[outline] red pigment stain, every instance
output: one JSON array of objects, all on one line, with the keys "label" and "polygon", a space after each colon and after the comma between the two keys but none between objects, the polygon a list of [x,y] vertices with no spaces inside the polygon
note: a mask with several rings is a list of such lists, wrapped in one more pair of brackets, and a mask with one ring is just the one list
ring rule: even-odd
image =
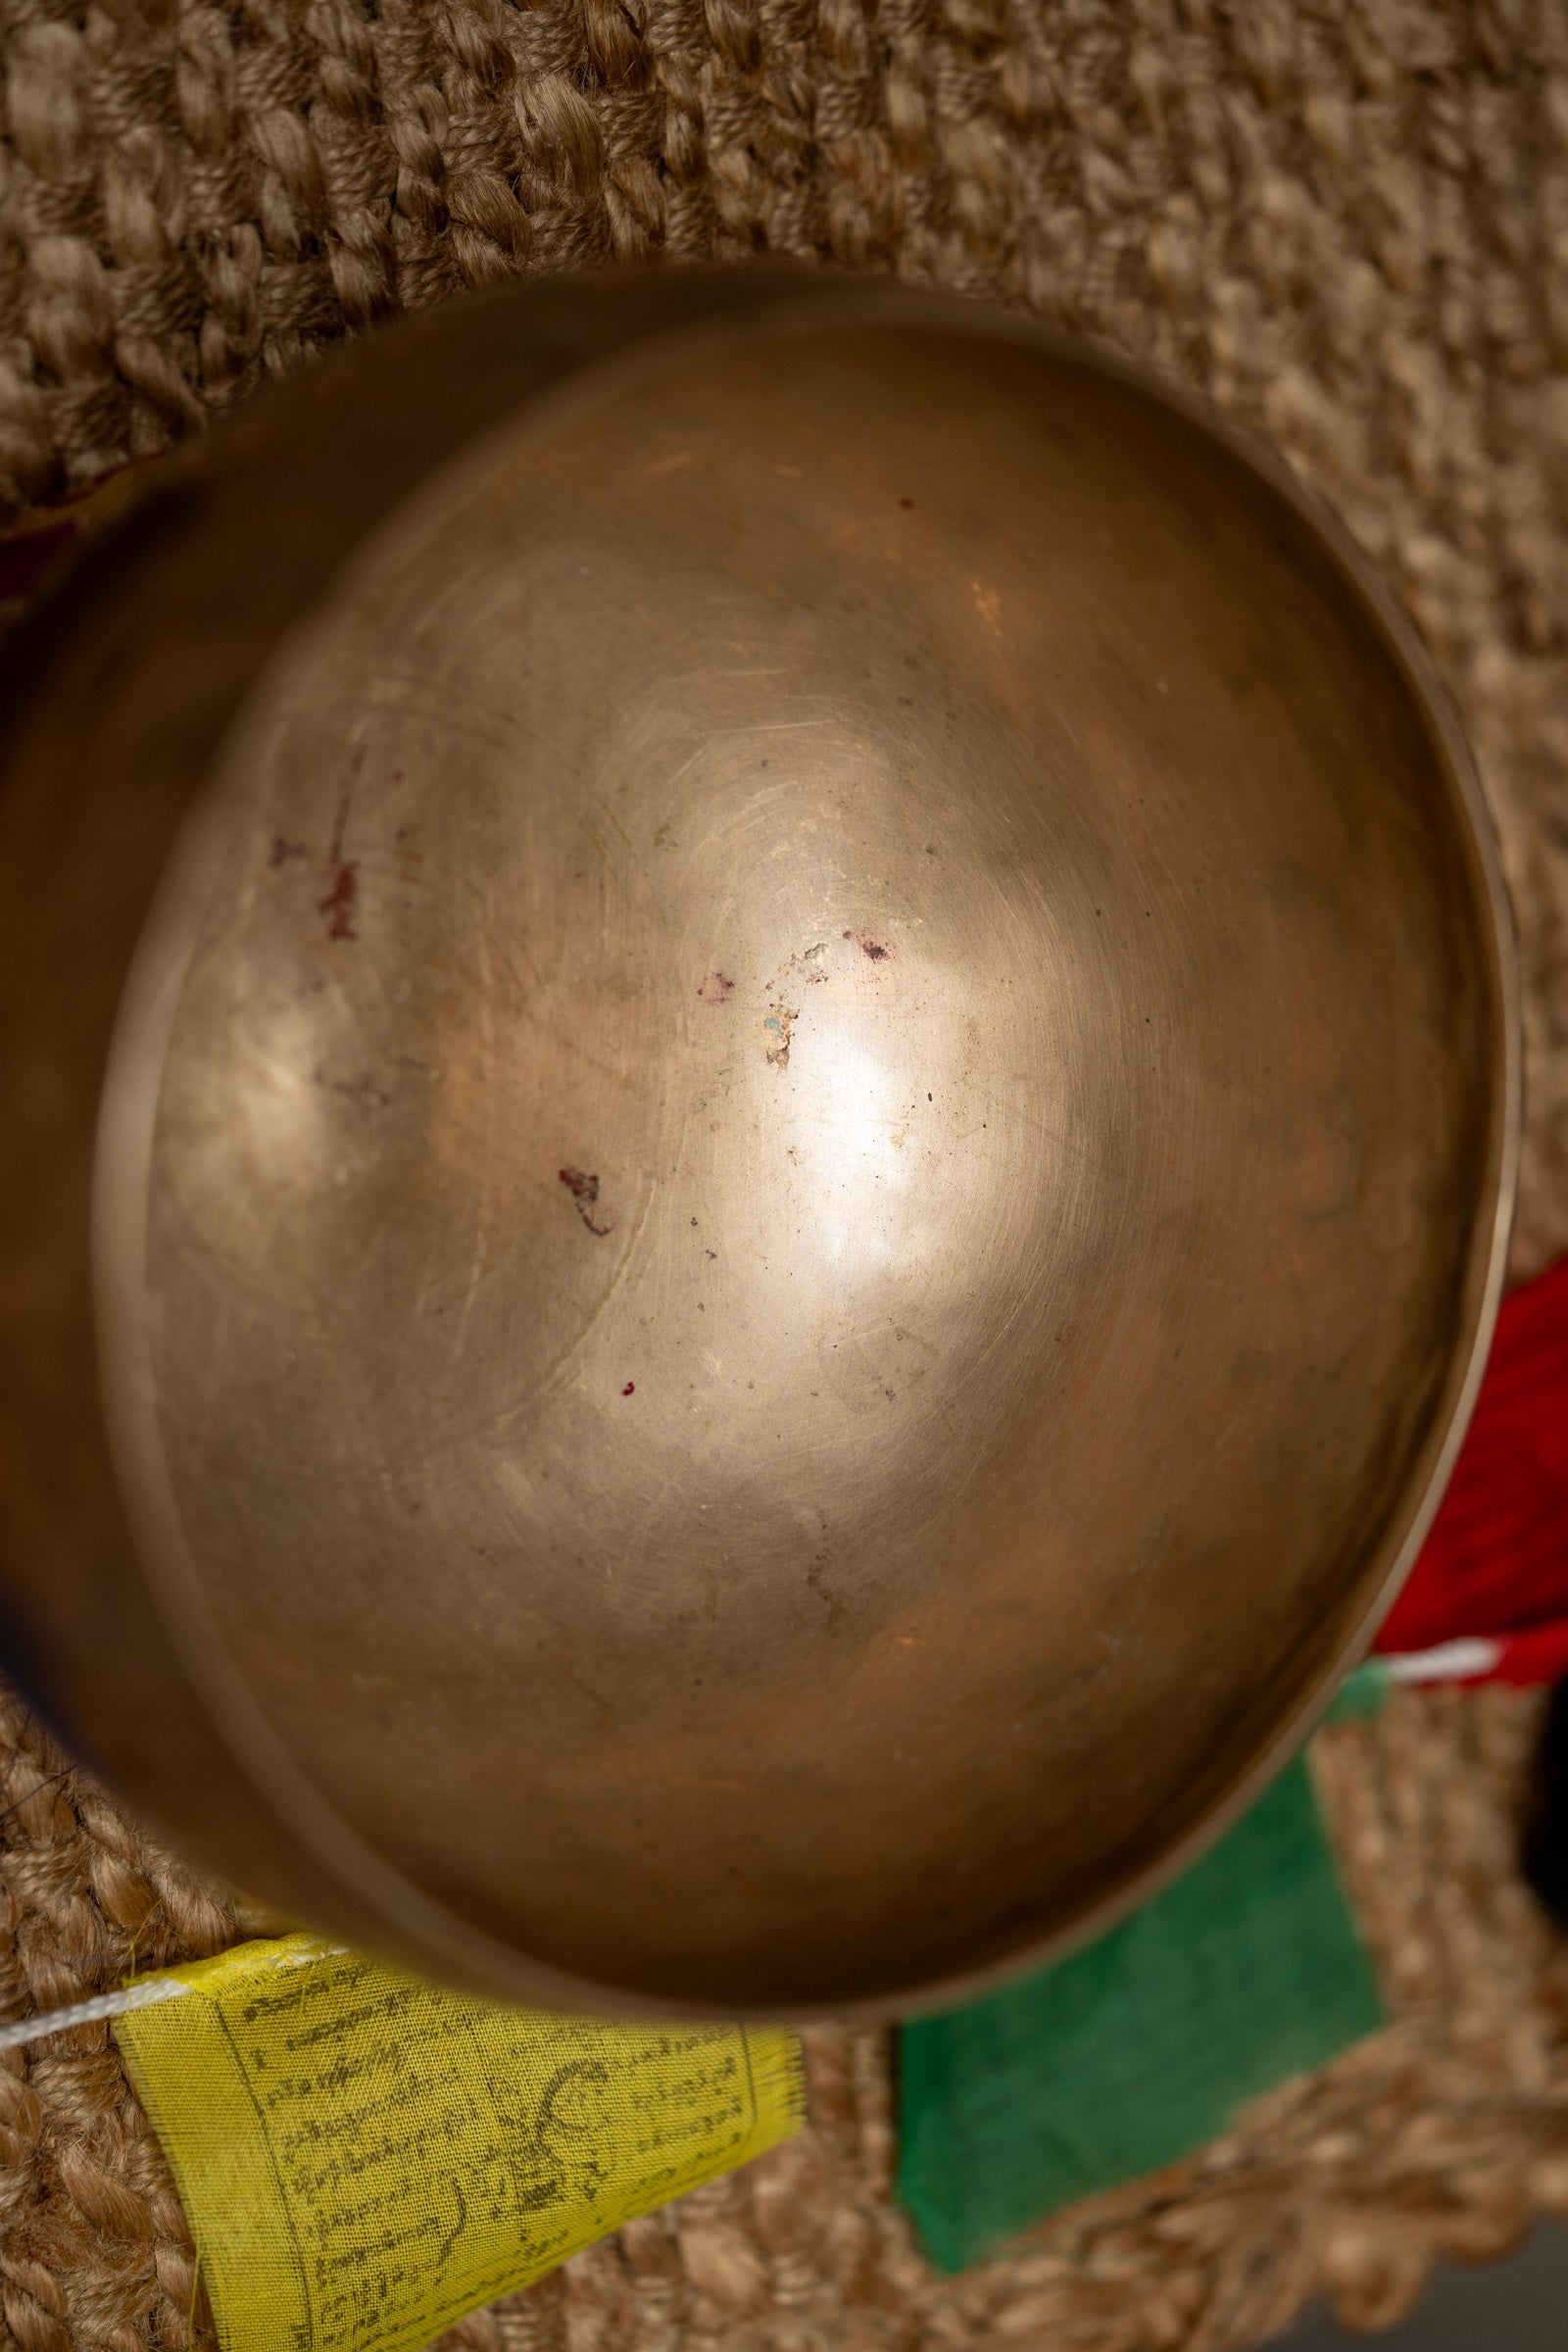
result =
[{"label": "red pigment stain", "polygon": [[358,860],[348,860],[343,854],[348,819],[356,783],[365,759],[364,746],[357,748],[338,805],[329,854],[330,884],[327,893],[318,904],[318,911],[326,916],[328,939],[351,941],[359,938],[353,920],[358,892]]},{"label": "red pigment stain", "polygon": [[900,507],[906,510],[912,510],[915,503],[911,497],[902,495],[899,501]]},{"label": "red pigment stain", "polygon": [[279,835],[272,838],[269,863],[274,868],[281,867],[286,861],[301,858],[305,855],[305,844],[291,841]]},{"label": "red pigment stain", "polygon": [[357,861],[337,860],[333,867],[331,887],[318,905],[318,910],[328,917],[327,935],[329,939],[354,941],[359,937],[352,920],[357,897]]},{"label": "red pigment stain", "polygon": [[612,1230],[610,1224],[596,1222],[593,1213],[599,1199],[600,1185],[598,1175],[564,1165],[558,1172],[559,1180],[570,1193],[582,1221],[589,1232],[600,1238],[606,1237]]},{"label": "red pigment stain", "polygon": [[734,991],[734,981],[716,969],[708,974],[696,992],[700,1001],[712,1005],[724,1004]]},{"label": "red pigment stain", "polygon": [[634,1382],[628,1382],[624,1386],[621,1392],[623,1396],[631,1396],[635,1392],[635,1386]]}]

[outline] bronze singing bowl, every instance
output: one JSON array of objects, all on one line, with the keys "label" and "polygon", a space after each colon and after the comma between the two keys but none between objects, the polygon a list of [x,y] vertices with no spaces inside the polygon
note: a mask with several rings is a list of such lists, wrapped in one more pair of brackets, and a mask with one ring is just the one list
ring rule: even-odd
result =
[{"label": "bronze singing bowl", "polygon": [[1410,634],[1338,532],[1257,449],[1124,364],[982,310],[754,270],[515,288],[398,329],[262,403],[151,489],[14,638],[4,682],[0,1544],[7,1654],[65,1730],[190,1847],[286,1911],[494,1992],[579,2006],[717,2013],[883,2013],[952,1996],[1102,1926],[1187,1860],[1276,1768],[1362,1646],[1412,1554],[1458,1439],[1495,1302],[1515,1153],[1518,1056],[1506,915],[1470,763]]}]

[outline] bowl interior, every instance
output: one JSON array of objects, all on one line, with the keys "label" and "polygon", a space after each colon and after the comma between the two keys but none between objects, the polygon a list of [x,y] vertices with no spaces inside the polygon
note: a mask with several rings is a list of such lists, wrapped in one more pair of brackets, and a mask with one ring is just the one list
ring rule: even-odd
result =
[{"label": "bowl interior", "polygon": [[1001,1966],[1107,1913],[1220,1815],[1352,1648],[1384,1590],[1440,1447],[1474,1327],[1495,1202],[1501,1016],[1492,917],[1464,799],[1426,704],[1339,557],[1285,494],[1200,422],[1086,359],[998,332],[831,319],[670,344],[497,433],[400,511],[270,664],[226,747],[204,885],[182,898],[172,976],[121,1053],[145,1108],[120,1234],[132,1450],[178,1526],[168,1569],[323,1803],[421,1892],[510,1948],[613,1996],[755,2012],[890,2002]]}]

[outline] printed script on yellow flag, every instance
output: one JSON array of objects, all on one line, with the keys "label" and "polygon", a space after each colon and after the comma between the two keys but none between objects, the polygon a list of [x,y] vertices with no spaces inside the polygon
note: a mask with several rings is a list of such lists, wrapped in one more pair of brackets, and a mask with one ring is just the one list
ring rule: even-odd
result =
[{"label": "printed script on yellow flag", "polygon": [[505,2008],[426,1985],[379,1964],[292,1936],[175,1971],[188,1994],[119,2018],[116,2030],[131,2075],[166,2150],[187,2212],[224,2352],[416,2352],[461,2316],[536,2278],[596,2238],[790,2136],[802,2121],[800,2050],[792,2034],[756,2029],[617,2027]]}]

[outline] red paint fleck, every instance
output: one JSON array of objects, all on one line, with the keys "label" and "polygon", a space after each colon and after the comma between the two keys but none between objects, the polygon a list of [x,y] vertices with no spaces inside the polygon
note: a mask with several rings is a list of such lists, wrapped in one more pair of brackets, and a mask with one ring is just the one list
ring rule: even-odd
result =
[{"label": "red paint fleck", "polygon": [[564,1165],[558,1172],[559,1180],[570,1193],[582,1221],[589,1232],[600,1238],[608,1236],[612,1229],[610,1223],[596,1223],[592,1212],[599,1200],[600,1185],[598,1175]]},{"label": "red paint fleck", "polygon": [[624,1386],[621,1392],[623,1396],[631,1396],[635,1392],[635,1383],[628,1381]]},{"label": "red paint fleck", "polygon": [[277,835],[272,840],[269,862],[272,868],[280,867],[289,860],[302,858],[305,854],[305,845]]},{"label": "red paint fleck", "polygon": [[719,1005],[725,1003],[733,993],[735,984],[728,976],[715,969],[707,975],[696,992],[699,1000],[711,1005]]}]

